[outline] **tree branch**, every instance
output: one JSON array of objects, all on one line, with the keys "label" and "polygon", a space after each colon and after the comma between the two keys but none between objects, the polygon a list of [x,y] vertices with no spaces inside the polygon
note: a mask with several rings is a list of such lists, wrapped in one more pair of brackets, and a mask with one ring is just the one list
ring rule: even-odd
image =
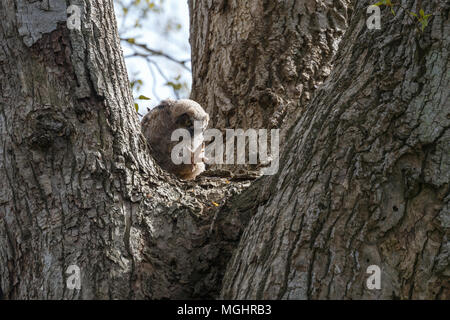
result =
[{"label": "tree branch", "polygon": [[133,42],[135,41],[130,38],[120,38],[121,41],[125,41],[129,44],[139,48],[142,49],[148,53],[150,54],[148,55],[147,55],[137,52],[134,54],[126,57],[131,57],[136,56],[145,57],[151,55],[155,55],[163,57],[182,66],[187,71],[191,72],[191,69],[185,65],[191,60],[179,60],[159,50],[151,49],[145,44]]}]

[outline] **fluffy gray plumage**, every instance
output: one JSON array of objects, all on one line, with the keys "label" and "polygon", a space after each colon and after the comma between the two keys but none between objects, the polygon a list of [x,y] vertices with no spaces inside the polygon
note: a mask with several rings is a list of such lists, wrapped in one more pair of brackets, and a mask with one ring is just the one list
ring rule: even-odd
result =
[{"label": "fluffy gray plumage", "polygon": [[[202,158],[195,163],[193,160],[191,164],[182,164],[176,165],[172,162],[171,153],[173,148],[178,142],[171,142],[171,136],[173,131],[179,128],[183,128],[189,130],[192,137],[193,131],[194,121],[201,121],[203,130],[205,130],[209,120],[209,116],[197,102],[189,99],[183,99],[179,100],[163,100],[160,105],[149,111],[143,118],[141,124],[142,131],[147,140],[152,154],[155,159],[162,168],[174,174],[180,178],[188,180],[195,179],[196,176],[205,170],[205,165]],[[194,160],[193,153],[199,151],[194,149],[191,155],[191,159]]]}]

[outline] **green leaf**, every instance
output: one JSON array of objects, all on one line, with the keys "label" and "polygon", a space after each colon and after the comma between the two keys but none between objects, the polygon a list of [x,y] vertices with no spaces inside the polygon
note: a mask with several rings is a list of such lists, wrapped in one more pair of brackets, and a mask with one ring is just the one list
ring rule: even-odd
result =
[{"label": "green leaf", "polygon": [[137,87],[138,90],[143,83],[143,81],[139,79],[136,80],[134,80],[130,81],[130,85],[132,89],[136,87]]},{"label": "green leaf", "polygon": [[422,9],[421,8],[419,12],[421,17],[424,17],[424,10]]},{"label": "green leaf", "polygon": [[425,28],[428,24],[428,21],[425,19],[421,21],[421,29],[423,32]]},{"label": "green leaf", "polygon": [[136,111],[137,113],[139,109],[139,107],[138,103],[134,103],[134,104]]},{"label": "green leaf", "polygon": [[409,12],[412,16],[417,17],[417,14],[413,12]]},{"label": "green leaf", "polygon": [[137,98],[140,100],[151,100],[151,99],[143,95],[141,95]]},{"label": "green leaf", "polygon": [[175,83],[170,81],[166,83],[167,86],[171,86],[174,90],[180,90],[182,88],[182,84],[178,83]]},{"label": "green leaf", "polygon": [[142,27],[142,23],[141,25],[139,18],[138,20],[137,18],[134,24],[134,28],[141,28]]},{"label": "green leaf", "polygon": [[126,42],[133,44],[135,43],[135,39],[133,38],[129,38],[125,40],[128,41]]}]

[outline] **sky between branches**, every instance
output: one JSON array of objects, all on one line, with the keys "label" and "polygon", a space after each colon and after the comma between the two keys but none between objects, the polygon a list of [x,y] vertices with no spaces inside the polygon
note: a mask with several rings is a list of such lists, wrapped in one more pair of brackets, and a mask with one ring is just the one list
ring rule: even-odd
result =
[{"label": "sky between branches", "polygon": [[[133,87],[133,95],[139,106],[139,112],[142,116],[147,112],[147,108],[153,108],[162,100],[168,98],[188,98],[191,85],[189,31],[189,17],[187,0],[114,0],[116,14],[123,51],[130,81],[135,83]],[[158,54],[151,54],[148,49],[161,52],[174,60],[183,62],[183,65]],[[142,95],[151,99],[149,100],[136,99]],[[147,14],[143,13],[147,9]]]}]

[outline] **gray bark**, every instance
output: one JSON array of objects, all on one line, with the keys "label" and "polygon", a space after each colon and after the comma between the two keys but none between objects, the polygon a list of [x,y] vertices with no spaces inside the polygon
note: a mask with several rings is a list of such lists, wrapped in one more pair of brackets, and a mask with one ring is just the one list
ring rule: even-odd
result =
[{"label": "gray bark", "polygon": [[[217,294],[227,255],[221,255],[221,245],[211,246],[206,240],[210,238],[210,225],[216,209],[211,200],[221,204],[229,195],[243,189],[244,182],[226,184],[222,179],[200,181],[194,184],[182,183],[162,172],[149,155],[134,107],[118,37],[112,1],[70,1],[82,8],[81,31],[69,30],[66,25],[66,5],[58,1],[43,1],[7,0],[0,3],[0,289],[5,299],[46,299],[179,298],[210,297]],[[67,267],[77,265],[81,270],[81,290],[67,289]],[[216,241],[228,247],[228,242],[216,237]],[[223,265],[220,272],[215,265]],[[230,230],[236,224],[230,221]]]},{"label": "gray bark", "polygon": [[[243,235],[225,275],[221,296],[225,298],[304,299],[450,299],[450,228],[449,200],[450,160],[449,48],[450,44],[449,3],[444,1],[423,1],[425,12],[433,14],[433,19],[423,34],[417,33],[403,10],[399,10],[394,19],[386,8],[383,12],[382,29],[378,31],[366,29],[366,7],[374,1],[357,1],[348,29],[335,59],[335,66],[329,78],[318,91],[291,132],[278,175],[264,178],[262,194],[269,194],[268,200],[258,206]],[[378,265],[381,269],[381,290],[368,290],[366,285],[368,265]],[[401,1],[411,11],[416,11],[415,1]]]},{"label": "gray bark", "polygon": [[205,107],[210,116],[210,126],[219,129],[229,128],[258,129],[282,128],[280,138],[283,142],[287,130],[304,110],[314,91],[330,73],[331,67],[330,61],[336,52],[340,40],[347,26],[347,21],[350,10],[348,0],[328,1],[293,0],[281,1],[246,1],[230,0],[198,1],[190,0],[191,28],[190,40],[192,53],[193,81],[191,97]]},{"label": "gray bark", "polygon": [[[138,266],[132,258],[137,249],[132,242],[138,236],[130,236],[133,225],[144,211],[139,199],[143,197],[141,186],[148,183],[139,172],[154,173],[149,156],[145,152],[145,143],[139,133],[139,123],[133,108],[125,66],[116,32],[116,24],[111,1],[76,3],[83,9],[82,32],[68,30],[66,26],[66,5],[58,1],[50,1],[50,8],[43,7],[44,2],[13,1],[7,0],[0,4],[1,152],[0,177],[0,286],[6,298],[12,299],[19,298],[114,298],[131,296],[132,274]],[[82,286],[80,291],[66,289],[66,268],[73,263],[81,268]]]},{"label": "gray bark", "polygon": [[[449,136],[448,77],[448,5],[435,0],[427,4],[426,12],[438,12],[424,35],[416,35],[402,12],[392,21],[383,20],[384,30],[370,33],[365,27],[365,1],[359,1],[328,81],[315,94],[313,89],[325,79],[349,14],[348,2],[304,1],[265,2],[252,8],[237,1],[190,1],[191,17],[194,79],[193,96],[211,113],[214,127],[281,127],[288,139],[278,175],[251,183],[204,177],[186,184],[161,171],[149,155],[133,106],[111,1],[66,1],[82,7],[82,32],[66,29],[66,8],[55,1],[4,0],[0,8],[0,297],[11,299],[211,298],[219,295],[226,298],[449,298],[449,244],[448,240]],[[365,266],[378,263],[383,271],[381,292],[364,290]],[[74,264],[81,268],[81,291],[66,288],[67,266]],[[243,232],[242,238],[224,277],[225,268]],[[221,205],[219,212],[212,201]]]}]

